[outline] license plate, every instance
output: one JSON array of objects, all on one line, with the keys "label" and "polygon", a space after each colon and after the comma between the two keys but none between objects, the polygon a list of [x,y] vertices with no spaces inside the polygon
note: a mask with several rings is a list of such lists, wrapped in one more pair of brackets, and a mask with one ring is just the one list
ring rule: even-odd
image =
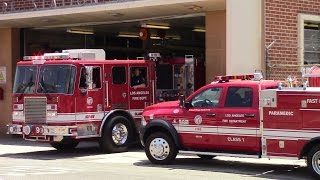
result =
[{"label": "license plate", "polygon": [[9,133],[15,133],[22,132],[19,130],[21,129],[16,126],[10,126],[9,129]]}]

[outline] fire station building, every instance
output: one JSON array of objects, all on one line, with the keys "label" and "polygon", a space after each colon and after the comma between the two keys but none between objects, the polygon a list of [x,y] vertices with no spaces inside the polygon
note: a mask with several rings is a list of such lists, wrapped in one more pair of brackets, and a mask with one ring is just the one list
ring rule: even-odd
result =
[{"label": "fire station building", "polygon": [[162,0],[0,0],[0,122],[0,129],[3,134],[6,129],[5,125],[11,120],[12,102],[11,96],[16,62],[26,55],[36,55],[68,49],[92,48],[106,50],[106,59],[134,59],[145,57],[149,53],[159,52],[163,58],[169,59],[192,57],[200,69],[194,73],[198,86],[212,81],[215,75],[230,74],[251,74],[257,70],[263,72],[266,78],[284,80],[289,74],[299,77],[310,67],[316,64],[320,64],[320,0],[172,0],[168,1]]}]

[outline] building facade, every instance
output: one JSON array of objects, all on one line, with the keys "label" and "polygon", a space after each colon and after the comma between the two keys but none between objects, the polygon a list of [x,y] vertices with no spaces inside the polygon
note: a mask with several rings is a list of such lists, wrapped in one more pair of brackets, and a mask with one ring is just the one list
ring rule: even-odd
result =
[{"label": "building facade", "polygon": [[270,79],[280,79],[284,80],[288,75],[293,75],[299,77],[306,71],[306,68],[310,67],[314,64],[320,64],[320,58],[320,0],[265,0],[265,6],[264,10],[265,14],[264,22],[265,26],[264,31],[265,37],[264,35],[265,44],[268,45],[274,42],[273,46],[269,50],[269,61],[265,65],[270,73]]},{"label": "building facade", "polygon": [[[5,132],[5,125],[10,122],[12,105],[11,100],[11,95],[16,62],[24,55],[30,55],[28,49],[32,46],[48,46],[42,43],[36,43],[40,36],[44,42],[46,37],[57,44],[65,44],[67,49],[84,41],[86,48],[89,43],[96,44],[101,41],[87,36],[73,37],[65,34],[59,35],[62,30],[79,27],[83,30],[94,28],[95,31],[113,33],[109,29],[123,29],[127,31],[146,22],[168,23],[174,34],[179,34],[184,41],[178,45],[169,44],[176,47],[171,51],[201,49],[197,52],[204,51],[203,56],[205,60],[206,76],[206,82],[212,82],[214,75],[229,74],[250,74],[257,70],[263,71],[267,78],[284,80],[288,75],[301,76],[306,68],[314,64],[320,64],[320,37],[319,33],[320,15],[320,0],[314,0],[185,0],[172,0],[168,1],[158,0],[10,0],[0,0],[0,68],[5,66],[5,80],[0,82],[0,86],[4,91],[4,99],[0,101],[0,126],[1,132]],[[150,43],[125,40],[126,48],[132,42],[136,46],[147,47]],[[200,26],[204,35],[185,32],[192,27]],[[118,50],[108,43],[107,48]],[[192,47],[181,46],[181,44],[192,44]],[[140,52],[138,48],[132,50]],[[200,43],[199,47],[195,41]],[[71,42],[67,45],[67,40]]]}]

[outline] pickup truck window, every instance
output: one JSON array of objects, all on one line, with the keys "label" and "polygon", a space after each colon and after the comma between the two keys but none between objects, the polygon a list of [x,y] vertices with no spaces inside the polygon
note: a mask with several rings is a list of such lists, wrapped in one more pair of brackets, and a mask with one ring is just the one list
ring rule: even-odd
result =
[{"label": "pickup truck window", "polygon": [[252,107],[253,97],[253,92],[252,88],[234,87],[229,87],[227,93],[225,104],[225,107]]},{"label": "pickup truck window", "polygon": [[211,108],[212,107],[217,107],[219,102],[220,97],[222,90],[222,88],[210,88],[208,89],[203,91],[193,98],[192,97],[191,103],[192,107],[196,108],[203,107]]}]

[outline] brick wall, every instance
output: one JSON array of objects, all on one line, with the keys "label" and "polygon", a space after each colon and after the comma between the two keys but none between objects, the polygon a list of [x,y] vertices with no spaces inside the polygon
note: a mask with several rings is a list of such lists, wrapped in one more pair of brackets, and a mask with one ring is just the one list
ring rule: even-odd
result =
[{"label": "brick wall", "polygon": [[293,75],[301,78],[300,68],[296,66],[300,64],[298,58],[298,14],[302,13],[305,14],[316,15],[320,15],[320,0],[265,0],[265,43],[269,44],[275,39],[277,40],[273,47],[270,50],[270,61],[274,67],[270,69],[271,73],[270,75],[270,79],[276,79],[283,80],[289,75]]},{"label": "brick wall", "polygon": [[[98,4],[109,3],[113,1],[121,1],[119,0],[0,0],[0,13],[9,13],[16,12],[31,11],[45,9],[60,8],[74,6],[78,6],[93,5]],[[131,0],[127,0],[125,1],[129,1]]]}]

